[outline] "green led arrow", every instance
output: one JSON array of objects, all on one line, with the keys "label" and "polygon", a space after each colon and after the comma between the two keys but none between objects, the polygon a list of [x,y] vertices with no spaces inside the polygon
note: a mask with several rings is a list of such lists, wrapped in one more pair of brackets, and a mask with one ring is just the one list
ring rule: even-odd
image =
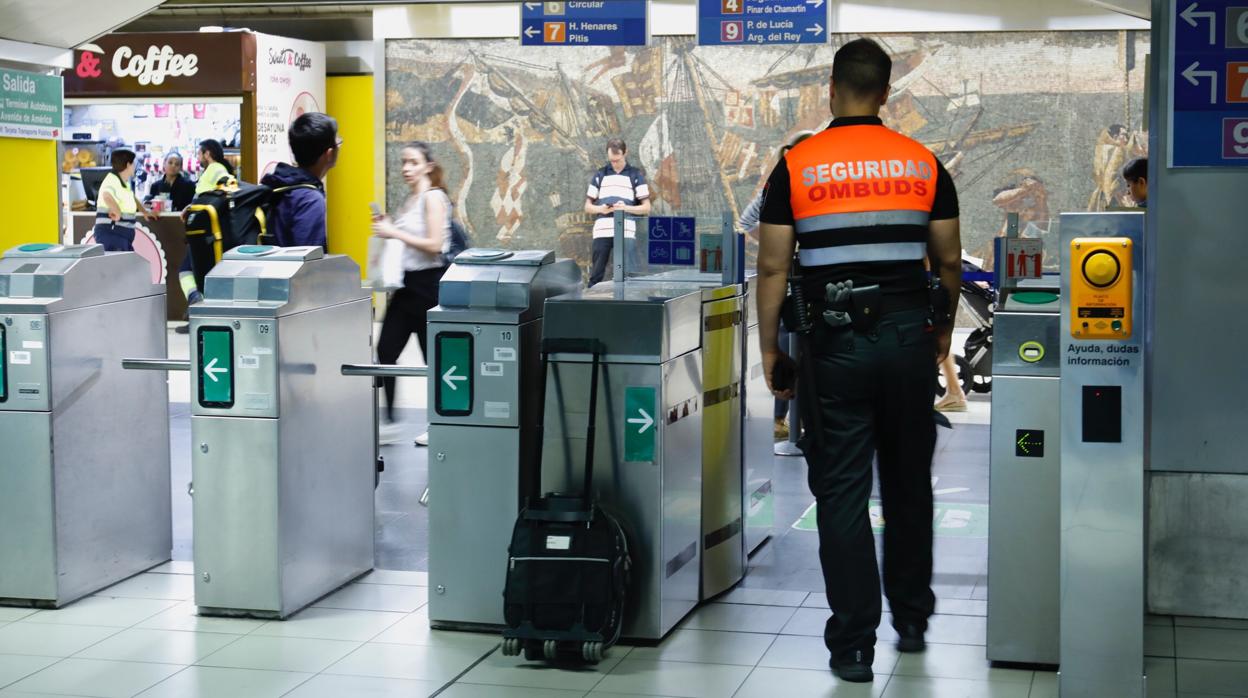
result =
[{"label": "green led arrow", "polygon": [[1015,444],[1026,454],[1031,455],[1028,446],[1037,445],[1027,440],[1031,435],[1030,434],[1029,432],[1022,435]]}]

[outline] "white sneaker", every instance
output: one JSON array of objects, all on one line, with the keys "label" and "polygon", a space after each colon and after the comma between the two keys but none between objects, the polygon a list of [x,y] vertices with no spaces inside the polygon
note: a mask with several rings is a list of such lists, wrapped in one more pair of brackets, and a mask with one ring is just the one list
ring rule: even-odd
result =
[{"label": "white sneaker", "polygon": [[426,432],[416,437],[415,441],[415,445],[420,446],[427,447],[429,443],[429,437],[428,432]]},{"label": "white sneaker", "polygon": [[403,435],[404,429],[402,423],[392,422],[383,422],[380,426],[378,440],[379,445],[388,445],[400,443],[403,439]]}]

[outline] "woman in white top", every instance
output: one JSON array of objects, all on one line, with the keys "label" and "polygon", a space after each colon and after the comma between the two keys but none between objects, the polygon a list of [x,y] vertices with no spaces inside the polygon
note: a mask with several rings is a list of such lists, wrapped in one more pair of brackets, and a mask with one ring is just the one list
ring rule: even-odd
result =
[{"label": "woman in white top", "polygon": [[[401,150],[401,173],[412,191],[393,218],[382,216],[374,219],[372,230],[377,237],[399,239],[406,245],[404,257],[404,286],[393,294],[388,305],[377,347],[378,360],[382,364],[395,364],[413,332],[417,334],[422,353],[427,358],[427,311],[437,305],[439,282],[447,267],[444,254],[450,247],[452,206],[443,184],[441,167],[433,158],[428,143],[412,142]],[[394,378],[383,378],[383,386],[386,397],[386,418],[381,428],[380,443],[397,443],[402,431],[394,419],[395,383]],[[419,437],[416,443],[424,445]]]},{"label": "woman in white top", "polygon": [[129,149],[117,148],[110,155],[111,172],[104,177],[97,194],[97,213],[93,235],[95,242],[102,245],[106,251],[132,251],[137,215],[141,213],[144,217],[150,220],[157,217],[148,211],[132,190],[130,183],[135,171],[136,154]]}]

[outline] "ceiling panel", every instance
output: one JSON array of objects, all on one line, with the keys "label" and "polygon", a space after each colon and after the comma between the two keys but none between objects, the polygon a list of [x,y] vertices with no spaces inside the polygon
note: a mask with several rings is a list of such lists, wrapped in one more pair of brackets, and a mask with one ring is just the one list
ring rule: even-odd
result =
[{"label": "ceiling panel", "polygon": [[71,48],[107,33],[152,10],[161,4],[156,0],[107,0],[103,2],[85,2],[81,0],[0,0],[0,38],[63,48]]}]

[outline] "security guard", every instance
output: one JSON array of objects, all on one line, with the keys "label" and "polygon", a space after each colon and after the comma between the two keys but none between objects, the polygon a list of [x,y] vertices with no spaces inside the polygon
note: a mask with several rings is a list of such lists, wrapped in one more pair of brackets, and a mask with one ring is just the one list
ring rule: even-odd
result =
[{"label": "security guard", "polygon": [[[832,669],[843,681],[871,682],[876,632],[881,616],[880,580],[867,504],[872,491],[872,460],[877,455],[885,524],[883,578],[902,652],[923,651],[927,622],[936,605],[932,589],[933,500],[929,476],[936,437],[932,410],[937,362],[948,352],[961,275],[958,202],[951,177],[927,147],[884,127],[878,115],[889,94],[890,58],[875,41],[860,39],[844,45],[835,55],[829,95],[835,118],[827,129],[791,149],[770,176],[761,218],[758,307],[764,370],[770,387],[780,399],[791,398],[793,379],[802,380],[798,396],[807,431],[801,444],[808,463],[808,485],[816,498],[821,562],[831,614],[824,631]],[[777,328],[795,244],[798,250],[800,280],[796,280],[785,323],[806,336],[800,373],[777,346]],[[940,276],[940,287],[929,286],[923,260],[928,256]]]}]

